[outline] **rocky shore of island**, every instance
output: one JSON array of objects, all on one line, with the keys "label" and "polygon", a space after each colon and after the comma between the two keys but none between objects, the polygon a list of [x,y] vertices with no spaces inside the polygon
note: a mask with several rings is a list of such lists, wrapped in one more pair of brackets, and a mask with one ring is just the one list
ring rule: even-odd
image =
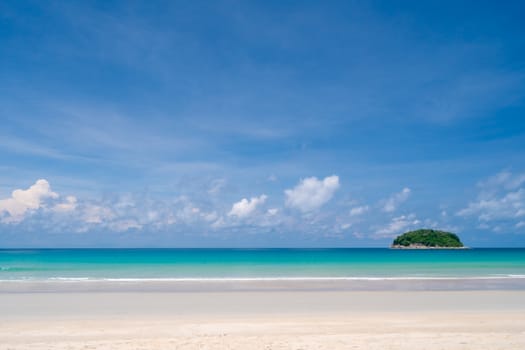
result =
[{"label": "rocky shore of island", "polygon": [[407,246],[401,245],[394,245],[394,244],[389,247],[392,249],[419,249],[423,250],[434,249],[438,250],[441,249],[469,249],[471,248],[465,246],[459,247],[450,247],[428,246],[421,244],[411,244]]},{"label": "rocky shore of island", "polygon": [[392,249],[467,249],[456,234],[449,232],[431,229],[420,229],[418,230],[406,232],[395,238],[391,246]]}]

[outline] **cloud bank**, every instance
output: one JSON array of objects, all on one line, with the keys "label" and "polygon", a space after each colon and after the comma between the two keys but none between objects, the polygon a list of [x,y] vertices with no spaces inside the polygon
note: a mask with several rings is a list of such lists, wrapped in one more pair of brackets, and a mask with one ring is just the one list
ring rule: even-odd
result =
[{"label": "cloud bank", "polygon": [[[236,202],[225,201],[220,193],[210,194],[207,186],[202,186],[202,194],[167,196],[131,193],[107,195],[99,198],[80,198],[70,195],[62,195],[52,190],[50,183],[44,179],[40,179],[27,188],[14,190],[10,196],[0,200],[0,223],[11,226],[20,225],[20,230],[38,228],[43,232],[123,232],[130,231],[151,232],[182,232],[189,235],[215,235],[219,237],[235,234],[254,234],[273,233],[285,236],[292,233],[313,237],[319,235],[333,239],[386,239],[410,229],[425,227],[453,228],[457,232],[468,229],[490,230],[500,232],[521,233],[525,227],[525,192],[523,175],[503,172],[477,184],[478,192],[477,197],[461,207],[444,209],[436,205],[435,215],[418,213],[393,214],[410,196],[411,190],[407,187],[376,204],[359,201],[346,194],[346,199],[322,208],[332,199],[340,187],[339,177],[334,175],[323,178],[311,177],[302,179],[292,188],[284,190],[285,197],[272,196],[272,204],[267,206],[270,196],[266,194],[250,197],[244,197]],[[446,215],[454,211],[457,215]]]}]

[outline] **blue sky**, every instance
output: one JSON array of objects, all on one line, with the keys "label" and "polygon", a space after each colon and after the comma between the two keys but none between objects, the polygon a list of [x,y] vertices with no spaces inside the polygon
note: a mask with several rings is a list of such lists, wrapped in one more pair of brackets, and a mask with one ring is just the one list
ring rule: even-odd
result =
[{"label": "blue sky", "polygon": [[387,246],[397,234],[414,228],[429,227],[456,231],[470,246],[525,246],[525,31],[523,2],[371,1],[217,1],[209,2],[165,1],[80,2],[2,1],[0,7],[0,246],[6,247],[189,247],[238,247],[261,246],[340,247]]}]

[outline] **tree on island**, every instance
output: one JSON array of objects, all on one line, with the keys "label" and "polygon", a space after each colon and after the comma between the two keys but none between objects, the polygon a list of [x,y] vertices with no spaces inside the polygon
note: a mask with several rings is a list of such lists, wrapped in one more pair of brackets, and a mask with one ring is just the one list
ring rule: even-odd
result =
[{"label": "tree on island", "polygon": [[393,241],[392,248],[464,248],[464,246],[457,235],[453,233],[430,229],[418,229],[420,230],[410,231],[399,236]]}]

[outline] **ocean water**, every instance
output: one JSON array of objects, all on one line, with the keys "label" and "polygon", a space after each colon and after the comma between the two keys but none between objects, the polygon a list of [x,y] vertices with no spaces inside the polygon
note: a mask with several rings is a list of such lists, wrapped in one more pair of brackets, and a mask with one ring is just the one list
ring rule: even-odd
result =
[{"label": "ocean water", "polygon": [[66,281],[105,280],[164,280],[271,279],[429,279],[452,278],[462,279],[491,278],[525,278],[525,248],[510,249],[425,250],[357,249],[0,249],[0,280],[62,280]]}]

